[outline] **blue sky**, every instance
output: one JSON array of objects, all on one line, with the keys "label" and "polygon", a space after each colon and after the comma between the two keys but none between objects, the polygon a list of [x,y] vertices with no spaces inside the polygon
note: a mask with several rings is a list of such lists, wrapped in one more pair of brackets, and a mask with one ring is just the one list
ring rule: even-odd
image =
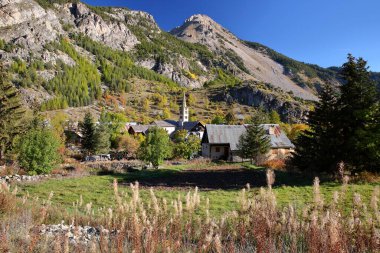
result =
[{"label": "blue sky", "polygon": [[243,0],[113,0],[84,0],[86,3],[99,6],[123,6],[132,9],[147,11],[153,15],[161,28],[167,31],[182,24],[185,19],[194,14],[206,14],[225,27],[242,39],[258,42],[270,47],[288,56],[298,60],[319,65],[324,67],[333,66],[340,66],[346,59],[347,53],[351,53],[357,57],[362,57],[367,60],[372,71],[380,71],[380,0]]}]

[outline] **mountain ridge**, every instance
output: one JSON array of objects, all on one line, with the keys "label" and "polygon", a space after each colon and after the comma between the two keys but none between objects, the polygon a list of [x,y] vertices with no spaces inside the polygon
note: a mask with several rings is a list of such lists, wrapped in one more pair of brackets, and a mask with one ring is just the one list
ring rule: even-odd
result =
[{"label": "mountain ridge", "polygon": [[[245,105],[263,106],[267,111],[274,110],[280,112],[284,120],[296,121],[303,118],[309,107],[309,101],[316,101],[320,87],[329,83],[340,86],[336,71],[330,70],[296,61],[260,44],[241,40],[232,33],[206,15],[202,14],[193,15],[182,24],[168,33],[162,30],[156,22],[153,16],[145,12],[113,7],[96,7],[87,5],[77,1],[55,0],[51,1],[43,0],[0,0],[0,59],[9,67],[15,85],[20,88],[28,105],[44,106],[45,109],[59,109],[65,105],[72,107],[96,105],[108,94],[136,93],[131,86],[136,86],[136,82],[151,86],[152,81],[157,87],[170,87],[167,96],[176,92],[183,87],[190,89],[196,88],[208,95],[210,87],[219,91],[216,101],[223,101]],[[248,92],[256,95],[257,99],[244,100],[239,98],[239,92]],[[246,89],[247,85],[254,89]]]}]

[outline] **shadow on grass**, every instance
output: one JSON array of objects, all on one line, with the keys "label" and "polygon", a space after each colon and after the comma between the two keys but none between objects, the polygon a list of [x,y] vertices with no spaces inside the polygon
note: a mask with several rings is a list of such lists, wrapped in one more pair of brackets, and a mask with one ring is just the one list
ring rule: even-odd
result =
[{"label": "shadow on grass", "polygon": [[[163,170],[149,170],[136,172],[125,174],[114,174],[118,179],[120,184],[124,185],[138,181],[140,186],[147,187],[178,188],[186,188],[197,187],[204,190],[207,189],[212,190],[216,189],[231,190],[244,188],[249,183],[251,187],[259,187],[266,186],[266,173],[265,169],[260,169],[238,168],[239,169],[201,170],[189,170],[177,171],[161,169]],[[283,185],[290,186],[307,186],[311,185],[313,181],[313,177],[307,177],[299,173],[292,172],[276,171],[276,178],[274,187]]]}]

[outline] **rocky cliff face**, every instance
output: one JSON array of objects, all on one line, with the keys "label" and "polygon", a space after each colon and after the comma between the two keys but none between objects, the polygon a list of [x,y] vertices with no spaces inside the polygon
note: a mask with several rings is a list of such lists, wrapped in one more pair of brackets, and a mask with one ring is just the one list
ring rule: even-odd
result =
[{"label": "rocky cliff face", "polygon": [[281,115],[282,121],[287,122],[301,122],[305,120],[309,108],[301,103],[295,101],[289,96],[279,96],[278,94],[258,88],[255,84],[251,82],[249,83],[245,83],[241,86],[233,87],[223,92],[219,92],[215,98],[217,100],[223,100],[229,103],[236,103],[244,105],[252,106],[265,109],[269,111],[276,111]]},{"label": "rocky cliff face", "polygon": [[31,0],[17,0],[13,1],[7,0],[0,0],[0,38],[19,46],[23,49],[14,53],[22,57],[31,52],[40,52],[47,43],[54,41],[61,35],[67,35],[67,29],[73,29],[88,36],[94,40],[105,44],[113,48],[126,51],[131,49],[139,42],[133,33],[127,27],[123,22],[107,22],[100,16],[92,11],[85,5],[81,3],[75,4],[56,5],[54,9],[44,9],[35,2]]}]

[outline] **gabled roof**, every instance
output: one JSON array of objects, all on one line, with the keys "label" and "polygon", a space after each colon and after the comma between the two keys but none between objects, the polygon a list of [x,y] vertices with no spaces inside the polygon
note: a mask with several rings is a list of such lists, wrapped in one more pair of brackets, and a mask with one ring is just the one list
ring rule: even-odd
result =
[{"label": "gabled roof", "polygon": [[148,129],[152,127],[152,125],[134,125],[130,126],[130,129],[134,129],[132,130],[136,133],[144,133],[144,134],[146,133]]},{"label": "gabled roof", "polygon": [[[213,144],[230,144],[230,149],[234,151],[234,150],[238,150],[237,147],[239,140],[240,136],[246,132],[246,128],[250,125],[215,125],[208,124],[206,127],[206,134],[204,138],[208,138],[208,143]],[[271,148],[293,148],[295,147],[288,138],[284,132],[283,132],[278,124],[262,124],[261,126],[265,129],[267,134],[270,139]],[[273,130],[271,135],[269,129]]]},{"label": "gabled roof", "polygon": [[183,126],[180,126],[181,128],[186,130],[189,131],[193,130],[194,128],[200,124],[203,128],[204,127],[202,123],[198,121],[195,121],[191,122],[183,122]]},{"label": "gabled roof", "polygon": [[[278,124],[262,124],[261,126],[265,129],[270,139],[271,147],[274,148],[295,148],[294,144],[292,144],[292,143]],[[274,130],[272,134],[269,134],[269,132],[271,128]]]},{"label": "gabled roof", "polygon": [[190,131],[194,128],[199,124],[200,124],[203,126],[201,122],[197,121],[189,122],[183,122],[183,126],[180,124],[182,123],[174,120],[157,120],[152,123],[152,124],[160,127],[175,127],[179,129],[184,129],[188,131]]},{"label": "gabled roof", "polygon": [[161,127],[177,127],[177,125],[176,121],[168,120],[157,120],[153,122],[152,125],[155,125]]},{"label": "gabled roof", "polygon": [[206,126],[206,130],[208,141],[208,143],[213,144],[230,144],[230,149],[233,150],[238,150],[237,147],[239,140],[240,136],[246,132],[246,127],[243,125],[219,125],[207,124]]}]

